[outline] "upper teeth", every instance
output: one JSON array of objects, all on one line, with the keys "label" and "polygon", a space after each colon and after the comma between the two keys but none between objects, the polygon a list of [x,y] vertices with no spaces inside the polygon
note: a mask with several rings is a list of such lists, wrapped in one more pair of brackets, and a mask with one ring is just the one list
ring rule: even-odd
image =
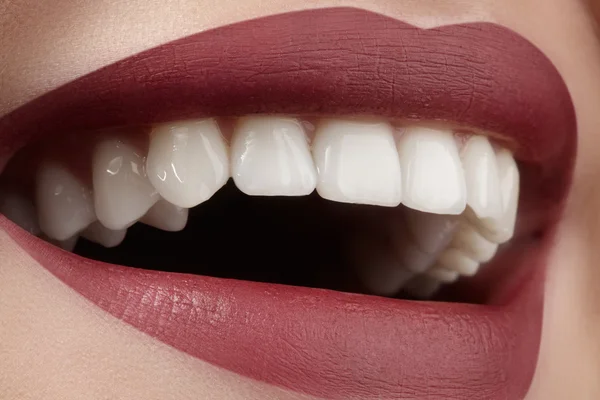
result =
[{"label": "upper teeth", "polygon": [[[316,122],[314,132],[307,132],[305,124],[297,118],[274,116],[250,116],[237,119],[230,136],[224,135],[220,124],[213,118],[155,125],[151,130],[148,144],[121,134],[107,135],[96,144],[92,162],[93,177],[90,183],[71,173],[62,159],[43,162],[37,177],[37,205],[41,231],[51,239],[64,241],[81,233],[89,239],[112,247],[124,239],[126,229],[138,221],[166,230],[182,230],[187,220],[187,209],[206,201],[232,177],[239,190],[250,195],[275,196],[297,196],[309,194],[315,190],[324,198],[338,202],[367,204],[393,207],[402,204],[417,211],[408,214],[405,230],[412,242],[401,247],[399,256],[412,273],[396,275],[398,282],[408,280],[412,274],[429,270],[428,276],[445,281],[455,280],[457,273],[473,274],[481,262],[488,261],[494,254],[498,244],[509,240],[514,232],[519,190],[519,173],[512,155],[504,148],[496,151],[485,136],[471,136],[462,146],[450,130],[418,125],[398,128],[384,120],[324,119]],[[397,285],[386,281],[386,290]],[[464,217],[450,217],[463,213]]]},{"label": "upper teeth", "polygon": [[479,189],[472,187],[466,188],[465,173],[461,165],[458,149],[452,133],[438,130],[417,127],[407,129],[400,138],[398,145],[402,167],[404,191],[404,203],[407,207],[432,213],[449,214],[459,214],[463,212],[467,203],[467,190]]},{"label": "upper teeth", "polygon": [[93,175],[94,203],[98,220],[106,227],[113,230],[122,229],[128,227],[144,216],[149,209],[159,200],[160,196],[148,179],[145,166],[145,155],[138,149],[124,140],[111,138],[100,142],[95,151],[93,159]]},{"label": "upper teeth", "polygon": [[402,183],[400,163],[394,140],[392,127],[384,122],[373,123],[329,120],[318,125],[313,145],[313,154],[319,175],[317,187],[318,193],[323,197],[332,201],[389,206],[398,206],[402,200]]},{"label": "upper teeth", "polygon": [[230,177],[227,149],[217,124],[214,120],[200,120],[166,124],[155,127],[152,131],[148,155],[146,163],[149,180],[164,199],[180,207],[189,208],[209,199]]},{"label": "upper teeth", "polygon": [[241,191],[249,195],[258,195],[269,196],[273,195],[290,196],[296,196],[307,195],[314,191],[317,179],[317,173],[311,155],[307,138],[302,125],[298,120],[290,118],[266,117],[250,117],[240,119],[236,125],[231,143],[231,166],[234,182]]}]

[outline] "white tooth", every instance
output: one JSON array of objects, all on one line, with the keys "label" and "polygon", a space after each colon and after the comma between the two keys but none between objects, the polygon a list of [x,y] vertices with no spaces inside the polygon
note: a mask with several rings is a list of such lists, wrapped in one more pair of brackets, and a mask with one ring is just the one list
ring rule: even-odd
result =
[{"label": "white tooth", "polygon": [[396,247],[396,253],[398,258],[398,262],[407,269],[416,273],[420,273],[428,269],[435,261],[435,255],[422,252],[416,245],[409,241],[399,241]]},{"label": "white tooth", "polygon": [[76,235],[66,240],[58,242],[58,246],[60,247],[64,250],[69,252],[73,252],[77,244],[80,235]]},{"label": "white tooth", "polygon": [[37,215],[33,203],[27,198],[19,194],[8,189],[3,188],[0,191],[0,214],[2,214],[21,228],[35,236],[39,235],[41,231],[39,227]]},{"label": "white tooth", "polygon": [[99,222],[96,222],[91,225],[82,233],[82,237],[90,241],[101,245],[107,248],[115,247],[122,243],[126,235],[127,231],[126,229],[115,230],[111,230],[105,227]]},{"label": "white tooth", "polygon": [[388,123],[380,122],[368,122],[333,120],[326,120],[319,124],[313,144],[313,154],[319,175],[317,186],[317,190],[321,197],[338,202],[366,204],[396,207],[402,200],[402,178],[399,159],[393,137],[393,128]]},{"label": "white tooth", "polygon": [[101,223],[106,227],[112,230],[119,230],[129,226],[145,214],[160,198],[159,194],[149,181],[145,169],[145,160],[143,154],[136,148],[120,140],[114,139],[109,139],[97,144],[93,158],[93,177],[96,214]]},{"label": "white tooth", "polygon": [[411,208],[426,212],[442,214],[459,214],[464,211],[466,204],[466,188],[464,175],[455,140],[451,132],[431,129],[423,127],[412,127],[405,130],[397,143],[401,161],[404,193],[403,204]]},{"label": "white tooth", "polygon": [[36,181],[36,202],[38,213],[40,229],[50,238],[60,241],[64,241],[74,236],[84,229],[96,219],[94,208],[92,191],[84,185],[66,168],[51,162],[41,164],[37,172]]},{"label": "white tooth", "polygon": [[189,210],[186,208],[182,208],[172,204],[165,200],[161,200],[156,203],[140,221],[145,224],[166,231],[174,232],[183,230],[187,223]]},{"label": "white tooth", "polygon": [[459,218],[451,215],[428,213],[410,209],[406,209],[405,212],[407,228],[418,247],[424,252],[431,254],[437,254],[445,248],[451,241],[458,226]]},{"label": "white tooth", "polygon": [[471,217],[470,220],[485,238],[494,243],[503,243],[511,239],[514,234],[517,213],[519,194],[519,171],[516,163],[510,152],[506,150],[500,150],[496,156],[500,185],[502,196],[502,216],[496,219],[491,218],[481,219]]},{"label": "white tooth", "polygon": [[467,203],[478,218],[489,218],[498,219],[502,214],[502,198],[495,152],[487,138],[482,136],[472,136],[467,142],[462,153],[462,159],[465,176],[467,195]]},{"label": "white tooth", "polygon": [[404,290],[408,293],[418,298],[423,299],[427,299],[431,297],[438,291],[442,284],[439,280],[433,278],[426,275],[418,275],[406,283]]},{"label": "white tooth", "polygon": [[177,122],[158,125],[152,130],[149,151],[146,164],[148,177],[161,196],[171,203],[183,208],[191,208],[207,200],[226,183],[229,178],[229,163],[226,143],[221,135],[219,127],[215,120],[211,119]]},{"label": "white tooth", "polygon": [[62,241],[56,240],[49,237],[43,233],[40,236],[41,239],[58,247],[66,251],[71,252],[75,249],[77,242],[79,238],[79,234],[72,237]]},{"label": "white tooth", "polygon": [[443,283],[452,283],[456,281],[459,277],[459,273],[455,271],[439,266],[434,266],[425,272],[425,276],[426,275],[439,281]]},{"label": "white tooth", "polygon": [[471,276],[477,272],[479,267],[479,263],[469,257],[460,250],[454,248],[450,248],[443,251],[438,260],[438,264],[443,267],[457,272],[462,275]]},{"label": "white tooth", "polygon": [[356,271],[362,283],[369,292],[375,294],[383,296],[390,296],[394,295],[401,289],[404,284],[414,276],[414,273],[402,267],[391,252],[391,251],[378,243],[365,239],[365,241],[356,243],[352,246],[355,256],[353,259],[356,264]]},{"label": "white tooth", "polygon": [[484,238],[478,231],[467,223],[463,223],[463,224],[451,242],[452,247],[459,249],[469,257],[478,262],[486,262],[492,259],[497,251],[498,245],[497,243],[493,243]]},{"label": "white tooth", "polygon": [[273,196],[298,196],[307,195],[313,192],[316,186],[316,170],[310,152],[308,141],[301,123],[297,119],[269,116],[265,117],[251,117],[241,118],[236,125],[232,140],[231,151],[232,174],[236,185],[242,192],[250,195]]},{"label": "white tooth", "polygon": [[428,269],[435,261],[438,255],[423,252],[412,240],[404,225],[398,224],[391,228],[391,241],[399,265],[414,273],[421,273]]}]

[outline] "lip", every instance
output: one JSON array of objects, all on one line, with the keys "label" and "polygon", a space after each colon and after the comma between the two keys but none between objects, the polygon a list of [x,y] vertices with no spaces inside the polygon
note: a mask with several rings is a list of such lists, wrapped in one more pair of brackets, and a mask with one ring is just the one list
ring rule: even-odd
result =
[{"label": "lip", "polygon": [[[538,227],[549,230],[558,219],[569,188],[576,147],[575,112],[566,86],[552,63],[532,44],[508,29],[489,23],[460,24],[424,30],[386,16],[351,8],[332,8],[276,15],[226,26],[177,40],[105,67],[42,96],[0,119],[0,168],[5,165],[10,155],[30,141],[57,133],[46,129],[59,126],[60,131],[90,131],[118,125],[141,124],[192,117],[273,113],[355,115],[360,114],[419,120],[442,120],[501,135],[499,143],[514,150],[520,162],[522,180],[520,214],[533,215]],[[426,394],[444,398],[523,398],[535,370],[541,328],[544,268],[551,245],[551,233],[535,244],[535,251],[501,253],[494,262],[528,266],[512,277],[512,284],[490,297],[492,305],[413,302],[319,290],[142,270],[101,263],[66,254],[28,235],[0,215],[0,224],[28,253],[53,274],[100,307],[146,333],[186,353],[247,376],[315,396],[338,399],[420,397]]]}]

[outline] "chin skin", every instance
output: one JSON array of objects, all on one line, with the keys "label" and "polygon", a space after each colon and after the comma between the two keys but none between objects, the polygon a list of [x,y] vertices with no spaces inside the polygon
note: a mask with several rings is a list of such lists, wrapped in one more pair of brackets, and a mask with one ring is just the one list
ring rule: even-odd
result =
[{"label": "chin skin", "polygon": [[[527,399],[597,398],[600,394],[597,377],[600,373],[600,290],[600,272],[598,268],[600,232],[600,113],[600,46],[589,13],[582,2],[572,0],[430,1],[331,1],[318,1],[318,6],[356,6],[383,13],[422,27],[469,21],[495,22],[508,27],[530,40],[549,56],[563,77],[571,93],[576,108],[580,145],[572,189],[548,267],[545,294],[545,310],[539,361]],[[147,336],[97,308],[60,282],[41,267],[0,230],[0,397],[24,399],[115,398],[178,399],[212,398],[225,399],[298,399],[307,397],[243,377],[183,354]],[[107,1],[100,11],[91,0],[32,1],[30,6],[0,1],[0,11],[6,5],[10,12],[0,16],[0,30],[7,28],[11,43],[0,43],[0,54],[10,54],[0,72],[0,116],[45,92],[104,65],[168,41],[223,24],[265,15],[317,6],[317,1],[249,0],[229,2],[183,0],[172,6],[156,0]],[[154,28],[140,35],[128,33],[140,31],[151,20]],[[8,14],[21,24],[2,24]],[[52,51],[48,51],[48,43],[58,43]],[[32,40],[41,31],[44,40]]]}]

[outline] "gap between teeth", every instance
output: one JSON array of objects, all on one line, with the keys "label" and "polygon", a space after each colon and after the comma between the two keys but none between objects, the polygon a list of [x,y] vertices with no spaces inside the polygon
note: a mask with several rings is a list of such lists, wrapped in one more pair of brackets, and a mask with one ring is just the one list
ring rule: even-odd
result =
[{"label": "gap between teeth", "polygon": [[[231,136],[226,139],[216,119],[205,119],[167,123],[154,126],[149,135],[148,151],[125,135],[105,135],[95,146],[92,162],[93,182],[82,182],[57,160],[43,162],[36,177],[36,202],[39,226],[34,226],[35,216],[27,216],[33,208],[9,195],[0,198],[0,211],[10,217],[11,212],[31,233],[41,231],[46,237],[66,248],[71,248],[79,234],[106,247],[116,247],[125,237],[126,229],[138,221],[168,231],[183,230],[187,221],[187,209],[208,200],[231,178],[243,193],[259,196],[302,196],[317,191],[321,197],[338,202],[395,207],[402,204],[409,208],[405,223],[396,234],[405,238],[394,257],[382,257],[360,271],[369,290],[379,294],[393,294],[404,286],[418,295],[429,293],[438,283],[455,281],[460,275],[475,275],[480,264],[492,258],[499,244],[508,241],[513,235],[518,201],[519,173],[511,153],[503,149],[495,150],[485,136],[472,136],[462,143],[456,139],[451,130],[418,126],[395,127],[384,120],[323,119],[316,122],[313,132],[306,132],[307,123],[292,117],[270,116],[248,116],[236,120]],[[360,260],[364,249],[359,249],[356,259]],[[389,273],[402,267],[402,272]]]}]

